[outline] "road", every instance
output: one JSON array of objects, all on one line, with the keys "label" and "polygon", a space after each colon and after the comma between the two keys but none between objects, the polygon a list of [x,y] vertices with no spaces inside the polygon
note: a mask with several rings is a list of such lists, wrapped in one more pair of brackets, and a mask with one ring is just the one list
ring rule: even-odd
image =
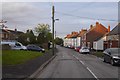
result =
[{"label": "road", "polygon": [[46,68],[39,73],[37,74],[36,78],[93,78],[97,80],[99,80],[99,78],[118,78],[118,68],[120,67],[116,66],[113,66],[107,63],[104,63],[103,61],[96,57],[92,55],[86,54],[79,54],[79,53],[74,51],[74,50],[58,46],[57,46],[59,53],[58,51],[57,55],[54,60],[50,62]]}]

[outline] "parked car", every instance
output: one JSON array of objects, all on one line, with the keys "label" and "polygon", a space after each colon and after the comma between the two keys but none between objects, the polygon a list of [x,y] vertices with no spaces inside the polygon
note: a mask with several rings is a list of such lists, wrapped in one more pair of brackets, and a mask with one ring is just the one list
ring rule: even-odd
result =
[{"label": "parked car", "polygon": [[75,51],[80,52],[78,51],[82,48],[80,47],[81,46],[77,47],[76,46]]},{"label": "parked car", "polygon": [[70,44],[70,49],[74,49],[75,47],[71,45]]},{"label": "parked car", "polygon": [[12,48],[10,49],[17,50],[26,50],[27,48],[26,47],[22,45],[22,43],[15,41],[1,41],[1,45],[7,44]]},{"label": "parked car", "polygon": [[71,48],[71,45],[68,45],[67,48]]},{"label": "parked car", "polygon": [[87,47],[83,47],[78,51],[81,53],[87,53],[85,54],[90,53],[90,51]]},{"label": "parked car", "polygon": [[34,51],[45,52],[45,49],[42,48],[38,46],[33,44],[29,44],[28,46],[27,44],[27,50]]},{"label": "parked car", "polygon": [[120,48],[110,48],[106,49],[103,53],[104,53],[104,62],[108,62],[112,64],[110,65],[120,64]]},{"label": "parked car", "polygon": [[60,44],[61,47],[63,47],[63,44]]}]

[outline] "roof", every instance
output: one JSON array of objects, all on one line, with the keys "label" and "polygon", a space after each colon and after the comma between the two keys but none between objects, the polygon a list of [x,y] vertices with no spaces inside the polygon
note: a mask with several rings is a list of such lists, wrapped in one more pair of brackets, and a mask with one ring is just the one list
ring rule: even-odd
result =
[{"label": "roof", "polygon": [[9,33],[16,34],[20,34],[24,32],[18,31],[17,31],[6,29],[0,29],[0,33]]},{"label": "roof", "polygon": [[10,32],[4,29],[0,29],[0,33],[10,33]]},{"label": "roof", "polygon": [[110,33],[106,33],[106,34],[95,39],[94,41],[97,41],[104,37],[108,35]]},{"label": "roof", "polygon": [[98,40],[104,36],[108,31],[108,29],[104,26],[101,24],[97,22],[96,21],[96,25],[86,33],[86,37],[87,39],[86,40],[90,42],[90,41],[94,41]]},{"label": "roof", "polygon": [[110,31],[108,35],[113,35],[120,34],[120,23],[115,27],[113,28],[111,32]]},{"label": "roof", "polygon": [[78,32],[72,32],[71,35],[70,39],[71,38],[76,38],[78,36]]},{"label": "roof", "polygon": [[9,31],[14,34],[19,34],[24,33],[20,31],[8,30]]},{"label": "roof", "polygon": [[64,38],[70,38],[71,36],[71,34],[69,34]]},{"label": "roof", "polygon": [[78,32],[73,31],[72,33],[67,35],[65,38],[76,38],[78,36]]},{"label": "roof", "polygon": [[81,37],[83,35],[87,32],[87,29],[82,29],[79,33],[77,37]]}]

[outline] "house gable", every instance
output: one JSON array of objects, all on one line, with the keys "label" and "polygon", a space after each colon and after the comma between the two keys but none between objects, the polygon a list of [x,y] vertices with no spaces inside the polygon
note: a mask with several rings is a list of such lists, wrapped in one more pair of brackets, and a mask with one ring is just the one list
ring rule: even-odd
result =
[{"label": "house gable", "polygon": [[99,22],[96,22],[96,26],[93,27],[95,28],[93,28],[87,33],[86,34],[86,41],[88,42],[92,42],[104,36],[108,31],[108,29],[103,26],[104,25],[97,23]]}]

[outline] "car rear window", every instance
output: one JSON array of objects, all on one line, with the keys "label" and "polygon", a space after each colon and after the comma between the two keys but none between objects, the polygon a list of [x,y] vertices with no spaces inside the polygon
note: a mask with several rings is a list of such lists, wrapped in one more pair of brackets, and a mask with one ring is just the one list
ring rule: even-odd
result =
[{"label": "car rear window", "polygon": [[85,47],[85,48],[82,49],[89,49]]}]

